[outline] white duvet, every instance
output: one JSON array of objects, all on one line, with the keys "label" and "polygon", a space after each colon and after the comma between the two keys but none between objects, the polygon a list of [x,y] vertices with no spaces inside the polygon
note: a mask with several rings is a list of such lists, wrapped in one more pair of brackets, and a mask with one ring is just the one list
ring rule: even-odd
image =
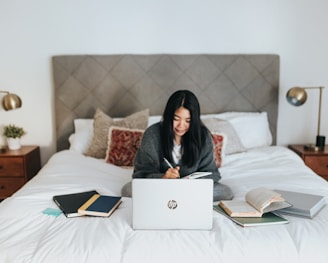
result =
[{"label": "white duvet", "polygon": [[[289,224],[269,226],[242,228],[213,210],[213,229],[209,231],[134,231],[131,226],[132,203],[130,198],[123,198],[123,204],[108,218],[85,217],[75,218],[67,218],[62,214],[57,217],[41,213],[47,208],[57,208],[51,196],[90,190],[97,190],[100,194],[119,195],[121,187],[131,179],[132,170],[114,166],[93,158],[83,156],[68,150],[55,154],[37,176],[11,197],[0,203],[0,262],[43,262],[109,262],[113,263],[136,262],[150,263],[159,262],[203,262],[227,263],[232,262],[289,262],[328,263],[328,207],[326,207],[313,219],[288,216]],[[235,198],[242,199],[248,190],[260,186],[312,193],[324,195],[328,201],[328,183],[308,169],[296,154],[285,148],[276,146],[259,148],[243,153],[226,156],[221,170],[222,182],[230,186],[234,192]]]}]

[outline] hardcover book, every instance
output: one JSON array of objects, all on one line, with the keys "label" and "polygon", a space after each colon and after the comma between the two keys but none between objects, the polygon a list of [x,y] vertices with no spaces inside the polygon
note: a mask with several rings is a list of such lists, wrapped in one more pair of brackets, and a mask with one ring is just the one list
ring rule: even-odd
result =
[{"label": "hardcover book", "polygon": [[91,191],[61,195],[53,196],[53,200],[68,218],[82,216],[82,215],[78,213],[78,211],[79,207],[92,197],[94,195],[98,193],[94,190],[92,191]]},{"label": "hardcover book", "polygon": [[82,215],[87,215],[105,217],[109,217],[118,207],[122,202],[122,198],[118,196],[107,196],[103,195],[95,194],[78,209],[78,212]]},{"label": "hardcover book", "polygon": [[324,196],[289,191],[283,190],[274,190],[279,193],[284,197],[286,201],[292,205],[290,207],[279,210],[279,213],[291,214],[292,215],[301,216],[309,218],[313,218],[325,205],[326,204]]},{"label": "hardcover book", "polygon": [[223,208],[223,209],[229,216],[234,217],[261,217],[265,213],[277,210],[291,206],[290,204],[285,201],[281,194],[269,189],[261,187],[262,188],[257,188],[252,190],[247,193],[245,197],[245,201],[243,200],[223,200],[219,202],[219,206]]}]

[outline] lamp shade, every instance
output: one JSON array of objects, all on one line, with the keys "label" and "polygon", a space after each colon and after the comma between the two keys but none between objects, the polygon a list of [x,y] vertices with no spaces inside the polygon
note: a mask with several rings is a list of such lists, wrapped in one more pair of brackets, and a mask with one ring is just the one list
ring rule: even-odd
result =
[{"label": "lamp shade", "polygon": [[304,104],[306,102],[307,98],[307,94],[304,88],[298,87],[294,87],[289,90],[286,95],[287,101],[291,104],[295,106],[300,106]]},{"label": "lamp shade", "polygon": [[7,93],[2,99],[2,105],[3,107],[6,111],[16,109],[21,107],[22,106],[22,102],[19,96],[15,94],[11,93]]}]

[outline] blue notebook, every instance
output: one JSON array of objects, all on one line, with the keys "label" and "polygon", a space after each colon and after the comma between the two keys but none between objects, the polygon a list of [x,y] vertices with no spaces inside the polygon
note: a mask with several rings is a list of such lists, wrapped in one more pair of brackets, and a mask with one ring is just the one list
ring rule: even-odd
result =
[{"label": "blue notebook", "polygon": [[87,215],[105,217],[109,217],[118,207],[121,203],[123,199],[119,196],[107,196],[103,195],[95,194],[77,210],[82,215]]}]

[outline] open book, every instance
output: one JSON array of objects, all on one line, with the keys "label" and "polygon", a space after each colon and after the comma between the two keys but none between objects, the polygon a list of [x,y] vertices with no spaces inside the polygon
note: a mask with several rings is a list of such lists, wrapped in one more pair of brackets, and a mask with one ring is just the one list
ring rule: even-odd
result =
[{"label": "open book", "polygon": [[215,211],[225,216],[237,224],[244,227],[255,226],[262,226],[269,225],[284,224],[288,223],[288,220],[274,213],[269,212],[264,214],[262,217],[230,217],[220,206],[216,205],[213,206],[213,207]]},{"label": "open book", "polygon": [[223,200],[219,202],[219,206],[231,217],[261,217],[265,213],[292,206],[286,202],[282,195],[270,189],[265,188],[261,187],[262,188],[257,188],[252,190],[247,193],[245,197],[245,201],[239,200]]}]

